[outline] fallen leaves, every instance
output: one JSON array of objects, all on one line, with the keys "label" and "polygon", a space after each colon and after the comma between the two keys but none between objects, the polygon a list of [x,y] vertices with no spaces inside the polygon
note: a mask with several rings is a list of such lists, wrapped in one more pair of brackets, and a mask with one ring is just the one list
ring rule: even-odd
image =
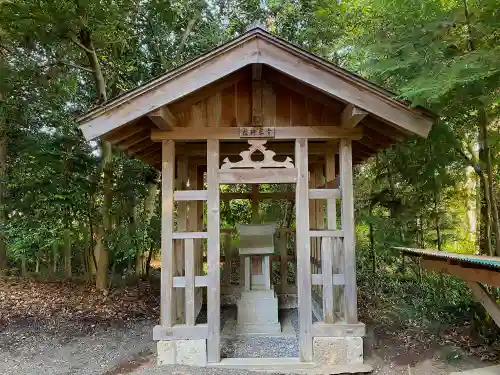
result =
[{"label": "fallen leaves", "polygon": [[22,323],[26,321],[49,322],[47,321],[112,322],[145,318],[156,319],[159,314],[159,294],[157,285],[153,285],[148,282],[140,281],[135,285],[113,290],[108,294],[96,291],[93,286],[69,281],[59,282],[45,282],[31,279],[3,278],[0,281],[0,330],[10,324]]}]

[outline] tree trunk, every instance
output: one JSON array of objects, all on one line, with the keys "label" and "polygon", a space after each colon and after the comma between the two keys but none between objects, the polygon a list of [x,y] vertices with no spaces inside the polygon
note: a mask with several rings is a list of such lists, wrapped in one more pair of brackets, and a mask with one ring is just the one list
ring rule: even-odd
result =
[{"label": "tree trunk", "polygon": [[22,254],[21,259],[21,276],[26,278],[27,274],[26,254]]},{"label": "tree trunk", "polygon": [[491,164],[491,157],[487,157],[490,151],[488,141],[487,125],[484,111],[481,110],[482,114],[480,114],[479,119],[479,164],[480,162],[479,170],[481,194],[482,198],[481,207],[482,226],[481,227],[482,232],[481,241],[481,253],[490,255],[494,255],[494,250],[492,244],[492,229],[493,225],[492,214],[492,200],[489,181],[489,177],[482,167],[488,165],[488,160]]},{"label": "tree trunk", "polygon": [[433,193],[434,207],[435,223],[435,227],[437,239],[437,245],[438,251],[442,250],[441,232],[440,223],[440,216],[438,208],[439,208],[438,197],[438,191],[435,179],[434,180],[434,186]]},{"label": "tree trunk", "polygon": [[39,274],[40,270],[40,250],[38,250],[36,254],[36,258],[35,271],[36,274]]},{"label": "tree trunk", "polygon": [[[2,129],[0,124],[0,275],[6,272],[8,264],[7,263],[7,247],[5,235],[5,227],[7,223],[7,214],[5,204],[6,185],[7,169],[7,138],[4,129]],[[2,96],[0,92],[0,103],[2,100]]]},{"label": "tree trunk", "polygon": [[[144,203],[145,215],[145,221],[147,225],[149,225],[153,216],[156,205],[156,201],[158,189],[158,186],[156,182],[149,184],[148,189],[148,193]],[[138,249],[136,257],[136,270],[135,268],[136,275],[140,276],[144,274],[146,270],[143,253],[143,249]],[[147,258],[150,258],[149,254]]]},{"label": "tree trunk", "polygon": [[107,289],[108,275],[108,269],[109,263],[108,252],[103,242],[104,234],[99,232],[98,236],[95,249],[96,254],[95,258],[97,263],[96,278],[96,286],[97,290],[103,290]]},{"label": "tree trunk", "polygon": [[[107,281],[109,261],[109,257],[105,239],[106,235],[111,231],[111,220],[110,216],[112,199],[112,181],[113,177],[112,162],[112,151],[110,143],[103,140],[100,141],[101,156],[101,163],[103,183],[103,201],[101,207],[101,222],[97,231],[97,244],[96,249],[98,256],[97,266],[96,289],[103,290],[107,288]],[[99,60],[93,44],[90,29],[82,23],[78,37],[80,44],[86,55],[91,69],[92,70],[99,102],[101,104],[107,102],[106,84]],[[87,10],[81,7],[80,3],[78,3],[78,12],[81,18],[80,21],[85,22]]]},{"label": "tree trunk", "polygon": [[64,230],[64,269],[65,277],[70,278],[72,277],[72,250],[71,233],[69,229]]},{"label": "tree trunk", "polygon": [[53,269],[52,271],[54,275],[57,274],[58,260],[58,246],[57,242],[55,242],[52,244],[53,262]]},{"label": "tree trunk", "polygon": [[369,233],[370,249],[372,261],[372,271],[374,278],[376,275],[376,258],[375,247],[374,232],[372,220],[373,218],[373,208],[371,204],[370,203],[369,212]]},{"label": "tree trunk", "polygon": [[494,176],[492,166],[491,150],[489,145],[488,134],[488,120],[486,115],[486,111],[484,109],[480,110],[480,116],[479,120],[481,129],[481,136],[483,144],[483,154],[485,161],[487,178],[485,182],[485,189],[489,193],[484,195],[489,199],[486,202],[489,207],[488,211],[492,213],[490,220],[491,227],[496,240],[496,246],[490,250],[490,254],[500,256],[500,221],[494,193],[493,180]]}]

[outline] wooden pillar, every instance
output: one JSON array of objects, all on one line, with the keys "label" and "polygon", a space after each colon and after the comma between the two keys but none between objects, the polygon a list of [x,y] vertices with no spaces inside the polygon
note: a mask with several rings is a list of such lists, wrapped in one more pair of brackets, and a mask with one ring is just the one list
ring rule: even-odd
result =
[{"label": "wooden pillar", "polygon": [[161,325],[167,327],[171,327],[174,321],[173,316],[172,302],[173,298],[173,274],[174,270],[173,263],[173,203],[174,181],[175,159],[175,143],[171,140],[162,141],[162,194],[161,217],[161,307]]},{"label": "wooden pillar", "polygon": [[[316,229],[316,208],[317,200],[308,200],[309,208],[309,221],[310,227]],[[316,238],[312,238],[310,246],[311,246],[311,261],[312,259],[311,272],[313,273],[317,273],[318,269],[315,262],[316,260]],[[309,176],[308,187],[311,189],[315,188],[315,182],[316,178],[315,174],[315,170],[313,165],[309,165]],[[317,286],[313,285],[312,288],[313,290],[317,291]]]},{"label": "wooden pillar", "polygon": [[[176,190],[186,190],[188,181],[188,160],[186,156],[181,156],[177,158],[177,169]],[[185,240],[174,240],[174,262],[176,267],[175,274],[177,276],[183,275],[185,271],[185,263],[184,250]],[[177,217],[176,221],[177,225],[177,232],[186,232],[188,221],[187,201],[177,201]],[[179,322],[183,322],[185,319],[185,290],[181,288],[174,289],[176,297],[176,304],[177,315],[176,317]]]},{"label": "wooden pillar", "polygon": [[[201,201],[188,201],[187,204],[188,219],[187,226],[187,230],[191,232],[201,231],[199,224],[198,210],[199,202],[204,203]],[[193,262],[192,266],[193,278],[200,274],[200,254],[202,247],[202,239],[193,239]],[[189,181],[189,189],[193,190],[197,190],[199,185],[198,180],[199,176],[197,164],[189,163],[188,177]],[[189,265],[188,252],[190,244],[188,244],[186,239],[185,247],[186,279],[186,324],[190,325],[190,310],[188,306],[189,302],[188,293],[188,274],[191,270],[188,270]],[[202,296],[200,288],[196,289],[193,283],[194,302],[194,306],[193,308],[194,314],[193,325],[202,305]]]},{"label": "wooden pillar", "polygon": [[281,293],[287,293],[288,277],[287,279],[288,271],[288,260],[287,243],[287,239],[288,233],[285,231],[280,231],[278,241],[278,246],[280,253],[280,263]]},{"label": "wooden pillar", "polygon": [[297,139],[295,143],[295,159],[297,171],[298,172],[296,190],[296,238],[297,272],[298,308],[299,316],[299,343],[300,357],[301,361],[312,361],[312,319],[311,276],[311,264],[310,260],[311,254],[310,248],[309,223],[309,211],[308,166],[308,144],[307,139]]},{"label": "wooden pillar", "polygon": [[341,139],[339,155],[340,157],[340,177],[342,204],[342,213],[341,217],[342,229],[344,233],[344,273],[345,277],[344,296],[344,301],[345,319],[347,323],[358,323],[357,310],[357,297],[356,274],[354,214],[353,182],[352,161],[352,144],[351,140]]},{"label": "wooden pillar", "polygon": [[209,277],[207,292],[208,302],[208,335],[207,344],[208,348],[207,357],[208,362],[215,363],[220,362],[220,200],[219,179],[218,175],[219,169],[219,140],[207,140],[207,183],[208,187],[207,214],[207,232],[208,238],[207,247],[208,279]]},{"label": "wooden pillar", "polygon": [[[204,206],[207,203],[204,201],[197,201],[197,230],[203,231],[205,211]],[[196,190],[205,190],[204,181],[204,174],[206,170],[206,166],[202,165],[197,167],[197,181]],[[197,243],[195,241],[197,247],[197,251],[199,260],[198,267],[198,275],[203,275],[203,240],[199,239]],[[199,292],[202,292],[201,288]]]},{"label": "wooden pillar", "polygon": [[323,315],[324,323],[334,323],[334,307],[333,284],[333,254],[332,243],[335,239],[327,237],[323,237],[322,239],[321,249],[322,253],[321,258],[322,271],[323,289]]},{"label": "wooden pillar", "polygon": [[[252,212],[252,224],[259,224],[260,222],[259,196],[259,184],[252,184],[251,202]],[[252,275],[260,275],[264,274],[263,261],[262,263],[263,257],[261,256],[251,256],[251,264],[252,272],[251,270]]]},{"label": "wooden pillar", "polygon": [[[336,177],[336,169],[335,156],[337,147],[334,148],[332,144],[332,147],[328,147],[325,156],[325,178],[327,183],[335,181]],[[332,246],[333,256],[332,263],[333,261],[333,274],[341,274],[343,269],[342,248],[342,240],[338,238],[332,238],[330,245]],[[337,229],[337,202],[335,198],[327,199],[327,229],[333,230]],[[339,316],[343,316],[343,286],[335,285],[333,288],[333,292],[334,310]]]}]

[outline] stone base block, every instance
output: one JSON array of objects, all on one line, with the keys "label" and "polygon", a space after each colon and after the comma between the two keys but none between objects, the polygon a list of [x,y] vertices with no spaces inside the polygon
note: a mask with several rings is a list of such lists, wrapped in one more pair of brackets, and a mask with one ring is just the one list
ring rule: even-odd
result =
[{"label": "stone base block", "polygon": [[363,364],[363,341],[362,337],[313,337],[313,360],[316,364],[323,365],[340,365]]},{"label": "stone base block", "polygon": [[281,326],[278,319],[278,300],[273,289],[269,290],[264,290],[248,291],[242,292],[241,297],[237,304],[237,334],[275,334],[281,332]]},{"label": "stone base block", "polygon": [[207,354],[206,339],[197,339],[195,340],[182,340],[162,341],[158,341],[157,346],[157,361],[159,365],[166,365],[179,364],[191,366],[205,367],[207,364]]},{"label": "stone base block", "polygon": [[238,323],[236,326],[236,335],[261,335],[265,336],[270,335],[276,335],[281,333],[281,326],[279,323],[275,324],[242,324]]}]

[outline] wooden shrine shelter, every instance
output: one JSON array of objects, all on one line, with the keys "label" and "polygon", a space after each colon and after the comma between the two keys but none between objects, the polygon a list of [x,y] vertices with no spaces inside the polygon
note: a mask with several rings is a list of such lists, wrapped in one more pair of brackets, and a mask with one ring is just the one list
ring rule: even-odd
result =
[{"label": "wooden shrine shelter", "polygon": [[[295,199],[295,228],[276,228],[276,250],[264,268],[275,262],[279,263],[279,280],[274,287],[282,305],[298,308],[299,318],[298,338],[300,355],[297,359],[279,362],[297,368],[297,364],[339,366],[363,364],[362,341],[365,326],[358,321],[357,307],[353,187],[353,166],[410,135],[427,136],[434,120],[434,115],[394,99],[392,94],[369,82],[258,28],[254,28],[241,36],[173,70],[90,111],[78,120],[86,139],[103,138],[124,152],[160,169],[162,174],[161,321],[154,329],[154,337],[158,342],[158,358],[161,363],[183,363],[202,366],[238,365],[238,361],[221,360],[221,300],[238,299],[242,292],[249,289],[249,267],[244,257],[231,251],[231,228],[220,229],[220,201],[234,199],[252,199],[252,207],[258,211],[258,201],[264,199]],[[258,184],[290,183],[290,191],[283,193],[260,193]],[[254,187],[247,193],[221,193],[219,187],[226,184],[250,184]],[[207,305],[207,323],[196,324],[202,303]],[[290,263],[296,268],[296,280],[290,285],[288,275]],[[233,270],[235,265],[241,265],[235,278]]]}]

